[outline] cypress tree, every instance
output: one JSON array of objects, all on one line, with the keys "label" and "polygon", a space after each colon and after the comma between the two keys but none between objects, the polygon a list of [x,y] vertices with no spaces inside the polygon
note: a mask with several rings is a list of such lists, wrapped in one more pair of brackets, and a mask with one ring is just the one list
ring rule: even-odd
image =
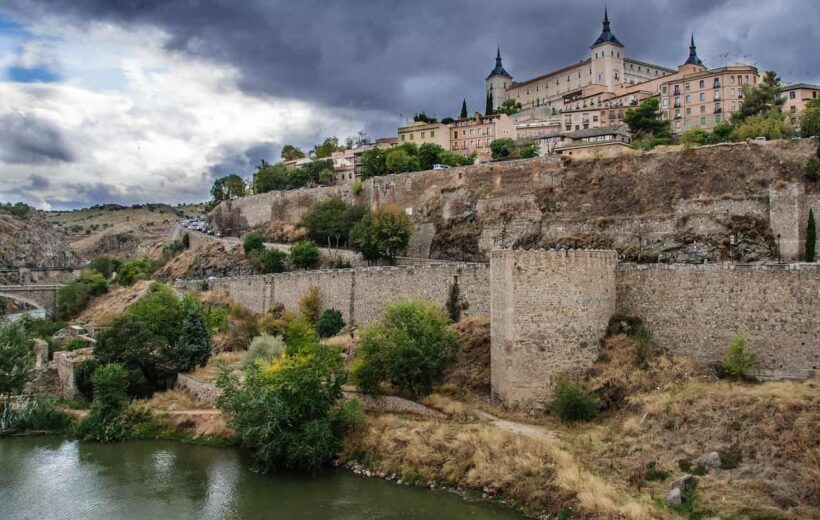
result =
[{"label": "cypress tree", "polygon": [[463,101],[460,115],[460,119],[467,119],[468,117],[466,102],[466,99],[463,99]]},{"label": "cypress tree", "polygon": [[810,209],[806,231],[805,252],[805,262],[814,262],[816,258],[816,225],[813,210]]},{"label": "cypress tree", "polygon": [[493,113],[493,96],[492,92],[489,92],[487,96],[485,112],[485,115],[492,115]]},{"label": "cypress tree", "polygon": [[211,354],[211,336],[200,308],[197,304],[190,302],[184,319],[180,338],[174,348],[173,355],[173,362],[176,368],[181,371],[187,371],[198,365],[204,365],[207,361]]}]

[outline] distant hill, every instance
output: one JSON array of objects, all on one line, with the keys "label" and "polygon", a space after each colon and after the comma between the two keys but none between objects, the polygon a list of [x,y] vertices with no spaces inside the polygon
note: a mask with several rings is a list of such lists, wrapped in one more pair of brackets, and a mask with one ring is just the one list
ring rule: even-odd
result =
[{"label": "distant hill", "polygon": [[46,220],[43,214],[34,209],[22,204],[10,205],[0,205],[0,267],[58,267],[74,265],[80,260],[73,249],[62,232]]}]

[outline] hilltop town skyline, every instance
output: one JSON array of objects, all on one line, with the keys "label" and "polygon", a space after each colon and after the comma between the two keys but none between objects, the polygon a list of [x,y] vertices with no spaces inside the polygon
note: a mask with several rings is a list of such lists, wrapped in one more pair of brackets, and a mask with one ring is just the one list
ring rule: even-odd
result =
[{"label": "hilltop town skyline", "polygon": [[[276,160],[284,143],[308,148],[331,134],[343,139],[364,129],[371,138],[390,136],[417,111],[441,117],[456,116],[464,97],[471,112],[484,110],[483,79],[491,68],[500,45],[505,67],[517,81],[528,79],[588,57],[590,44],[600,32],[602,2],[553,3],[521,1],[505,7],[457,2],[423,3],[412,6],[319,6],[306,2],[274,8],[257,3],[231,8],[204,2],[192,11],[177,3],[147,4],[140,12],[102,2],[28,2],[0,0],[0,121],[0,173],[5,181],[0,198],[55,209],[89,206],[98,203],[175,202],[204,200],[214,178],[233,172],[248,175],[260,160]],[[812,68],[811,34],[820,17],[820,6],[795,0],[771,6],[763,2],[622,2],[608,7],[614,30],[634,58],[674,69],[684,59],[690,35],[694,32],[700,58],[711,68],[736,61],[756,64],[760,71],[775,69],[786,82],[819,82],[820,72]]]}]

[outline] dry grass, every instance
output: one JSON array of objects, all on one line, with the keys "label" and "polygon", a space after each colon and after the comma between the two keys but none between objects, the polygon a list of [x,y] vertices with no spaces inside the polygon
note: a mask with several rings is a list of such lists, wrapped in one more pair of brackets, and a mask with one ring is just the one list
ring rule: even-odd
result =
[{"label": "dry grass", "polygon": [[211,357],[205,367],[197,367],[189,374],[195,378],[204,381],[216,381],[219,373],[219,366],[223,363],[233,369],[240,369],[246,353],[244,352],[221,352]]},{"label": "dry grass", "polygon": [[446,369],[441,387],[442,391],[461,398],[468,396],[474,396],[480,398],[487,398],[490,394],[490,320],[486,317],[470,317],[462,320],[452,326],[452,330],[457,336],[460,348],[453,363]]},{"label": "dry grass", "polygon": [[470,407],[464,403],[443,395],[434,393],[421,400],[421,403],[442,413],[452,420],[464,422],[472,421],[476,419],[476,415],[472,411]]},{"label": "dry grass", "polygon": [[568,507],[574,510],[573,518],[663,518],[663,513],[654,510],[647,500],[639,502],[579,466],[572,456],[551,439],[517,435],[486,424],[466,424],[383,415],[369,419],[359,432],[347,439],[344,457],[358,460],[374,470],[402,475],[405,479],[443,482],[460,487],[499,493],[525,509],[536,512],[556,513]]},{"label": "dry grass", "polygon": [[129,307],[148,294],[150,287],[153,282],[149,280],[137,281],[132,287],[119,287],[114,289],[103,295],[93,299],[87,309],[83,311],[75,321],[84,325],[94,327],[105,326],[114,318],[125,312]]}]

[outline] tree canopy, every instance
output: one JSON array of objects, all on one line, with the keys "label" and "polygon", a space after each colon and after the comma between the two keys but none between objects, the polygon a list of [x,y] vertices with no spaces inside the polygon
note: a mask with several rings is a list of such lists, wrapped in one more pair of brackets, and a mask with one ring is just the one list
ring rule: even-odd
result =
[{"label": "tree canopy", "polygon": [[245,196],[246,192],[246,188],[244,180],[238,175],[232,174],[227,176],[216,179],[213,184],[211,190],[212,197],[215,202],[219,202],[233,198]]},{"label": "tree canopy", "polygon": [[501,114],[513,115],[521,111],[523,107],[521,103],[513,99],[506,99],[501,105],[501,106],[494,110],[494,113]]},{"label": "tree canopy", "polygon": [[419,113],[414,115],[413,121],[415,122],[436,123],[439,121],[437,119],[433,117],[427,116],[425,112],[421,112]]},{"label": "tree canopy", "polygon": [[306,157],[305,156],[305,153],[298,148],[293,145],[287,144],[283,146],[280,156],[281,156],[282,160],[288,161]]},{"label": "tree canopy", "polygon": [[302,218],[302,224],[308,229],[310,238],[319,244],[329,244],[334,243],[338,247],[348,242],[350,231],[355,224],[359,222],[366,212],[363,208],[346,204],[341,198],[335,197],[313,204]]},{"label": "tree canopy", "polygon": [[774,109],[779,112],[784,100],[777,95],[781,85],[781,80],[774,71],[766,71],[762,79],[758,84],[751,88],[747,86],[743,88],[743,100],[740,104],[737,111],[732,114],[731,119],[733,125],[739,125],[743,123],[750,117],[757,116],[768,117],[770,111]]},{"label": "tree canopy", "polygon": [[656,98],[647,98],[642,101],[637,108],[627,108],[624,118],[625,123],[629,126],[629,129],[635,138],[644,138],[648,137],[661,138],[667,138],[671,136],[671,121],[662,119],[660,108],[660,101]]},{"label": "tree canopy", "polygon": [[351,244],[369,261],[374,261],[380,258],[386,258],[392,263],[399,254],[406,250],[413,230],[412,225],[406,213],[395,207],[386,206],[375,209],[364,216],[353,228],[350,235]]},{"label": "tree canopy", "polygon": [[319,159],[331,157],[334,152],[340,151],[344,151],[344,147],[339,144],[339,140],[336,136],[327,138],[320,144],[314,146],[315,157]]}]

